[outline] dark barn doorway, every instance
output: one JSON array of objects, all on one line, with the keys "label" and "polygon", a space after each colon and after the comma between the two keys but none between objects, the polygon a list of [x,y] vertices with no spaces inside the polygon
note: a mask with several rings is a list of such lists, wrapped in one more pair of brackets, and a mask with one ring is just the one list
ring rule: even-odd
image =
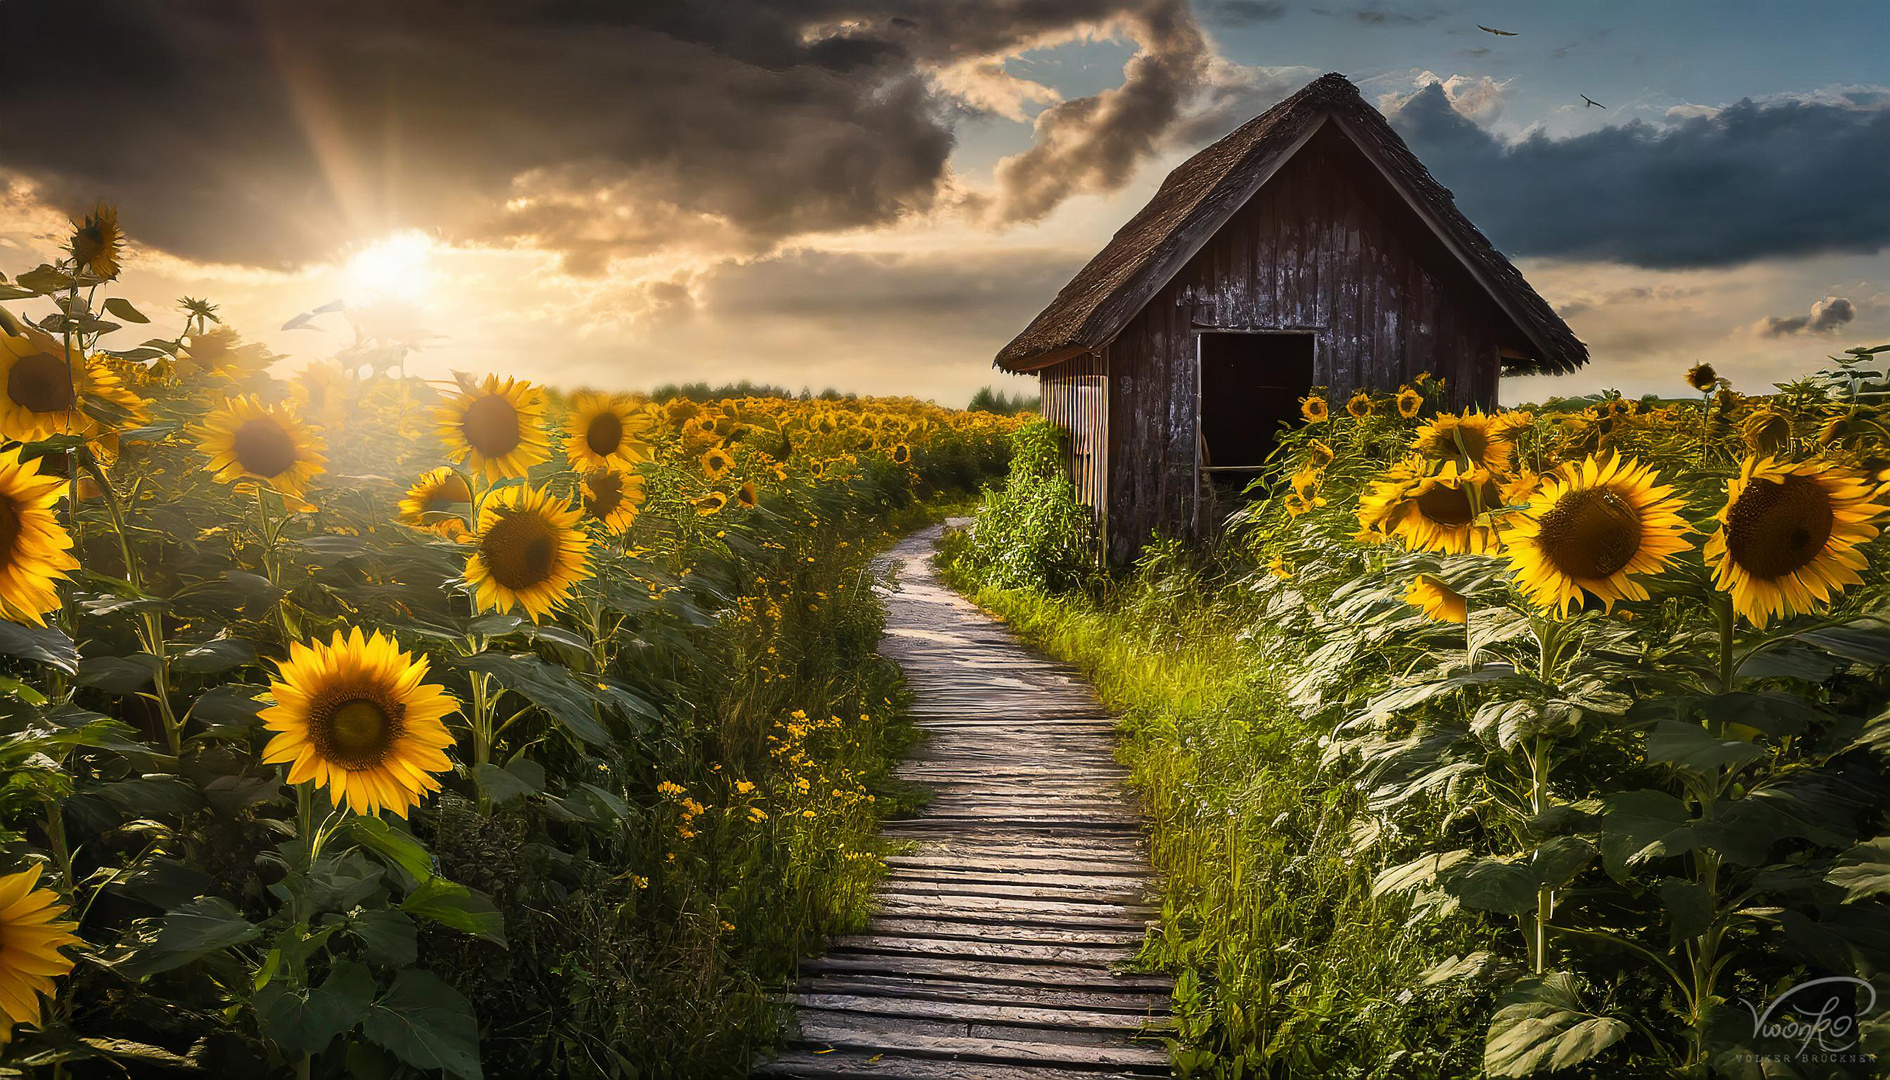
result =
[{"label": "dark barn doorway", "polygon": [[1200,406],[1203,472],[1218,482],[1231,481],[1243,486],[1271,452],[1279,426],[1298,420],[1301,400],[1311,389],[1314,372],[1314,336],[1307,333],[1249,333],[1205,332],[1200,334]]}]

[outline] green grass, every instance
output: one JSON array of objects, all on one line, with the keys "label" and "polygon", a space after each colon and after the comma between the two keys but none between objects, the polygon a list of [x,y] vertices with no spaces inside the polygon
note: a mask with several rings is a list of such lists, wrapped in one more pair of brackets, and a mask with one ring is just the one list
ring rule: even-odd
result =
[{"label": "green grass", "polygon": [[1175,1057],[1181,1075],[1211,1077],[1458,1077],[1479,1072],[1489,997],[1471,987],[1421,988],[1421,972],[1446,956],[1480,947],[1484,930],[1478,920],[1411,920],[1404,903],[1373,899],[1370,886],[1375,864],[1352,855],[1353,831],[1362,822],[1356,793],[1320,767],[1320,732],[1289,708],[1281,687],[1292,671],[1293,643],[1268,634],[1238,596],[1169,558],[1108,589],[1102,599],[956,585],[1040,649],[1086,670],[1106,704],[1120,715],[1125,736],[1120,752],[1150,816],[1152,858],[1163,880],[1163,924],[1144,949],[1144,962],[1177,972],[1176,1007],[1181,1022]]}]

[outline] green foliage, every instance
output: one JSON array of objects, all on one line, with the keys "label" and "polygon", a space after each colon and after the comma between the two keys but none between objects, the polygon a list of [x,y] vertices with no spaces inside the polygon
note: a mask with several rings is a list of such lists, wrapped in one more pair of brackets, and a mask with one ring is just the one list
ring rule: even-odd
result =
[{"label": "green foliage", "polygon": [[974,392],[965,410],[972,412],[985,412],[1007,415],[1037,411],[1040,405],[1040,397],[1028,396],[1021,392],[1013,396],[987,385]]},{"label": "green foliage", "polygon": [[1055,594],[1079,588],[1096,572],[1096,531],[1090,510],[1078,503],[1062,465],[1062,431],[1046,421],[1032,420],[1013,433],[1010,473],[1003,487],[987,490],[963,536],[948,541],[946,562],[952,572],[1002,589],[1037,589]]}]

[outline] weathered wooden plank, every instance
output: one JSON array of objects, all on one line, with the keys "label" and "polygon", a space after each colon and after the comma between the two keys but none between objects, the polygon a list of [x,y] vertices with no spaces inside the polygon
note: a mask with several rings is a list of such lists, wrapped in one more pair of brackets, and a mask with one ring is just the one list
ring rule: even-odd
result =
[{"label": "weathered wooden plank", "polygon": [[1043,963],[1111,969],[1133,958],[1137,951],[1134,947],[1109,944],[1041,944],[1003,941],[959,940],[878,933],[841,936],[832,942],[828,954],[858,953],[928,955],[1000,962]]},{"label": "weathered wooden plank", "polygon": [[1166,1053],[1140,1046],[1075,1046],[1059,1043],[919,1035],[901,1035],[895,1045],[868,1028],[850,1027],[838,1022],[825,1024],[817,1042],[835,1047],[880,1052],[896,1048],[901,1055],[952,1061],[974,1061],[1017,1066],[1051,1065],[1112,1068],[1134,1072],[1154,1070],[1156,1075],[1166,1074],[1168,1062]]},{"label": "weathered wooden plank", "polygon": [[803,982],[800,989],[813,993],[840,993],[922,999],[1084,1009],[1140,1015],[1165,1015],[1171,1006],[1170,994],[1131,990],[1079,989],[993,984],[877,974],[848,974],[811,977]]},{"label": "weathered wooden plank", "polygon": [[1033,1069],[1027,1074],[1019,1072],[1014,1065],[936,1060],[862,1051],[822,1053],[806,1050],[794,1050],[758,1067],[755,1075],[791,1078],[798,1080],[846,1080],[853,1077],[875,1077],[881,1080],[1018,1080],[1021,1076],[1029,1080],[1132,1080],[1134,1073],[1056,1068]]},{"label": "weathered wooden plank", "polygon": [[1134,1043],[1139,1033],[1132,1027],[1096,1028],[1047,1025],[1021,1025],[999,1022],[877,1013],[855,1007],[838,1010],[813,1009],[804,1000],[797,1003],[798,1042],[810,1045],[830,1044],[838,1033],[869,1033],[894,1051],[906,1044],[906,1035],[933,1038],[962,1038],[1110,1048]]},{"label": "weathered wooden plank", "polygon": [[882,915],[871,920],[870,929],[878,934],[901,934],[913,938],[926,938],[997,942],[1011,941],[1044,944],[1080,944],[1139,947],[1146,937],[1146,928],[1140,924],[1096,927],[1076,927],[1059,924],[1046,926],[1018,923],[1001,917],[942,919],[923,916],[900,916]]},{"label": "weathered wooden plank", "polygon": [[883,975],[917,977],[994,985],[1100,990],[1126,989],[1160,992],[1171,986],[1167,977],[1132,973],[1117,974],[1104,967],[1057,965],[1042,963],[1009,963],[990,960],[908,954],[835,952],[803,961],[803,972],[827,975]]},{"label": "weathered wooden plank", "polygon": [[1004,1024],[1016,1027],[1032,1027],[1119,1033],[1129,1035],[1167,1030],[1173,1026],[1173,1018],[1162,1016],[1149,1017],[1115,1012],[1101,1012],[1083,1009],[1049,1008],[907,998],[822,994],[801,994],[794,999],[799,1007],[877,1015],[943,1019],[960,1023]]}]

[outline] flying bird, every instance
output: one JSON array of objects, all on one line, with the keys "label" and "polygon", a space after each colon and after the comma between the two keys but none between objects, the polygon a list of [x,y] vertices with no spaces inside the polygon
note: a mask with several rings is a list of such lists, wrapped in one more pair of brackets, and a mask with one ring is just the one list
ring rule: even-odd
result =
[{"label": "flying bird", "polygon": [[1478,29],[1497,36],[1518,36],[1517,33],[1499,30],[1478,24]]},{"label": "flying bird", "polygon": [[1584,101],[1587,107],[1599,107],[1605,109],[1609,108],[1608,107],[1587,97],[1586,95],[1578,94]]},{"label": "flying bird", "polygon": [[343,301],[335,300],[312,310],[298,314],[280,327],[284,331],[299,329],[316,329],[309,325],[315,316],[342,310],[344,306]]}]

